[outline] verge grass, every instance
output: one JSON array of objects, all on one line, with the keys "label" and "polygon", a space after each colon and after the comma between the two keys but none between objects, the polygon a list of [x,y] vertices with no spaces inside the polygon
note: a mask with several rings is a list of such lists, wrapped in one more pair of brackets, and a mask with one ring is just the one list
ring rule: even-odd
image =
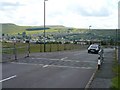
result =
[{"label": "verge grass", "polygon": [[[28,49],[28,43],[19,43],[19,42],[15,44],[15,45],[14,47],[14,43],[2,43],[2,53],[10,54],[14,54],[13,53],[16,47],[17,53],[23,54],[21,53],[25,53]],[[46,44],[46,52],[50,52],[61,51],[67,50],[82,49],[86,47],[84,46],[73,44]],[[30,44],[30,53],[43,52],[44,52],[44,44]]]},{"label": "verge grass", "polygon": [[112,80],[112,83],[111,90],[120,90],[120,64],[118,63],[117,56],[117,52],[115,50],[115,58],[114,62],[113,71],[115,75]]}]

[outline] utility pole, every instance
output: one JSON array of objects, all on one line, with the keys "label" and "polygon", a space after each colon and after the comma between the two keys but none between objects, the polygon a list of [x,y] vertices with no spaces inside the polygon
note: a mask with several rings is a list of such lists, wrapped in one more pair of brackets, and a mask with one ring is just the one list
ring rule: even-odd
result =
[{"label": "utility pole", "polygon": [[44,52],[46,52],[46,42],[45,38],[46,40],[46,35],[45,31],[46,27],[45,25],[46,17],[45,18],[46,14],[46,3],[45,2],[49,0],[44,0]]}]

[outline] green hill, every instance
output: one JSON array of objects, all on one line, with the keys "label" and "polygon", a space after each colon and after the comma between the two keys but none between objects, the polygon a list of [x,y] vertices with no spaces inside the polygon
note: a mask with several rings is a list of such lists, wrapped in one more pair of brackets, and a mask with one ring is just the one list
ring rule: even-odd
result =
[{"label": "green hill", "polygon": [[2,33],[9,34],[15,34],[20,33],[26,31],[25,29],[28,27],[24,26],[16,26],[18,25],[7,23],[9,24],[2,24]]},{"label": "green hill", "polygon": [[[90,30],[86,29],[75,28],[67,27],[60,25],[47,25],[46,28],[46,34],[48,34],[55,35],[57,38],[62,37],[71,38],[73,39],[74,37],[74,41],[76,39],[101,39],[101,38],[104,39],[115,39],[116,37],[116,30],[114,29],[94,29]],[[21,34],[24,32],[27,32],[25,33],[29,35],[38,34],[36,35],[40,34],[43,34],[44,28],[43,30],[43,26],[20,26],[10,23],[3,23],[2,26],[2,33],[12,35],[17,35],[18,33]]]},{"label": "green hill", "polygon": [[[19,33],[26,32],[28,34],[37,34],[43,32],[43,29],[41,30],[33,30],[36,28],[42,28],[44,27],[42,26],[20,26],[13,24],[9,23],[0,24],[2,25],[2,33],[7,34],[9,34],[14,35]],[[45,31],[48,32],[53,32],[58,31],[58,29],[62,28],[64,28],[64,26],[60,26],[56,25],[58,26],[46,26],[49,27],[49,31]],[[34,29],[32,30],[26,30],[28,29]],[[57,29],[55,28],[59,28]]]}]

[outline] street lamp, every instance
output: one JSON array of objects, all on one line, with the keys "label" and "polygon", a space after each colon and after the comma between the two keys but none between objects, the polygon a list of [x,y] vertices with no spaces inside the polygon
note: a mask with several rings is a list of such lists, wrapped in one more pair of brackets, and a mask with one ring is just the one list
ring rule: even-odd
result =
[{"label": "street lamp", "polygon": [[118,29],[116,29],[116,47],[118,46],[118,42],[117,44],[118,40]]},{"label": "street lamp", "polygon": [[90,24],[89,29],[90,31],[90,27],[92,27]]},{"label": "street lamp", "polygon": [[16,44],[16,38],[14,38],[14,52],[15,60],[17,60],[17,55]]},{"label": "street lamp", "polygon": [[[91,40],[91,36],[90,38],[89,45],[90,45]],[[89,29],[89,33],[90,31],[90,27],[92,27],[90,24]]]},{"label": "street lamp", "polygon": [[45,16],[45,12],[46,10],[45,5],[45,1],[49,1],[48,0],[44,0],[44,52],[46,52],[46,42],[45,38],[46,40],[45,29],[45,19],[46,21]]}]

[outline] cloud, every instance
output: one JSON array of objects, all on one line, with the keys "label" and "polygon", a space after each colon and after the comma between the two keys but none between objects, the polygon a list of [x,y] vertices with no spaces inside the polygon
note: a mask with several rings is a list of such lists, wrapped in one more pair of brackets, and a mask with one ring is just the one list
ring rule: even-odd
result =
[{"label": "cloud", "polygon": [[78,9],[73,11],[75,13],[77,13],[83,16],[92,16],[95,17],[93,16],[98,17],[105,17],[110,15],[110,13],[108,9],[103,7],[98,10],[87,9],[82,7],[75,8]]},{"label": "cloud", "polygon": [[[52,22],[57,23],[57,22],[61,24],[63,24],[67,26],[78,27],[83,28],[81,27],[86,28],[90,25],[92,25],[92,28],[117,28],[118,23],[117,22],[118,15],[117,8],[117,1],[119,0],[70,0],[65,2],[65,6],[63,2],[62,5],[60,2],[56,3],[55,8],[52,10],[49,10],[53,8],[49,8],[51,6],[48,6],[48,7],[49,12],[48,12],[50,15],[50,17],[48,15],[47,17],[48,19],[47,18],[47,23],[50,24]],[[54,13],[53,17],[52,15],[53,13],[54,10]],[[66,2],[68,3],[70,4],[66,4]],[[60,6],[61,4],[61,8],[59,8]],[[50,18],[51,17],[52,16],[52,18]],[[63,8],[65,9],[62,9]]]},{"label": "cloud", "polygon": [[0,10],[8,10],[6,11],[11,10],[15,10],[17,7],[22,6],[24,6],[18,2],[12,2],[14,3],[8,2],[6,2],[2,1],[4,2],[0,2]]},{"label": "cloud", "polygon": [[0,5],[4,7],[9,6],[17,6],[22,5],[18,2],[13,3],[7,2],[1,2]]},{"label": "cloud", "polygon": [[[119,0],[64,0],[64,3],[63,0],[49,0],[47,1],[46,2],[46,24],[51,25],[62,25],[66,26],[84,28],[88,28],[89,25],[92,25],[92,28],[116,28],[117,26],[117,21],[118,17],[117,10],[117,1]],[[0,3],[0,23],[6,22],[7,23],[9,22],[14,23],[20,25],[43,25],[44,19],[44,11],[43,2],[44,0],[5,0],[1,0]]]},{"label": "cloud", "polygon": [[100,17],[104,17],[105,15],[105,17],[110,15],[111,13],[111,11],[109,7],[110,7],[107,3],[107,1],[103,0],[105,1],[101,0],[90,0],[88,3],[88,0],[86,0],[82,1],[84,0],[77,1],[79,0],[75,0],[75,2],[72,2],[69,6],[69,10],[73,12],[71,13],[75,13],[78,14],[82,16],[91,16]]}]

